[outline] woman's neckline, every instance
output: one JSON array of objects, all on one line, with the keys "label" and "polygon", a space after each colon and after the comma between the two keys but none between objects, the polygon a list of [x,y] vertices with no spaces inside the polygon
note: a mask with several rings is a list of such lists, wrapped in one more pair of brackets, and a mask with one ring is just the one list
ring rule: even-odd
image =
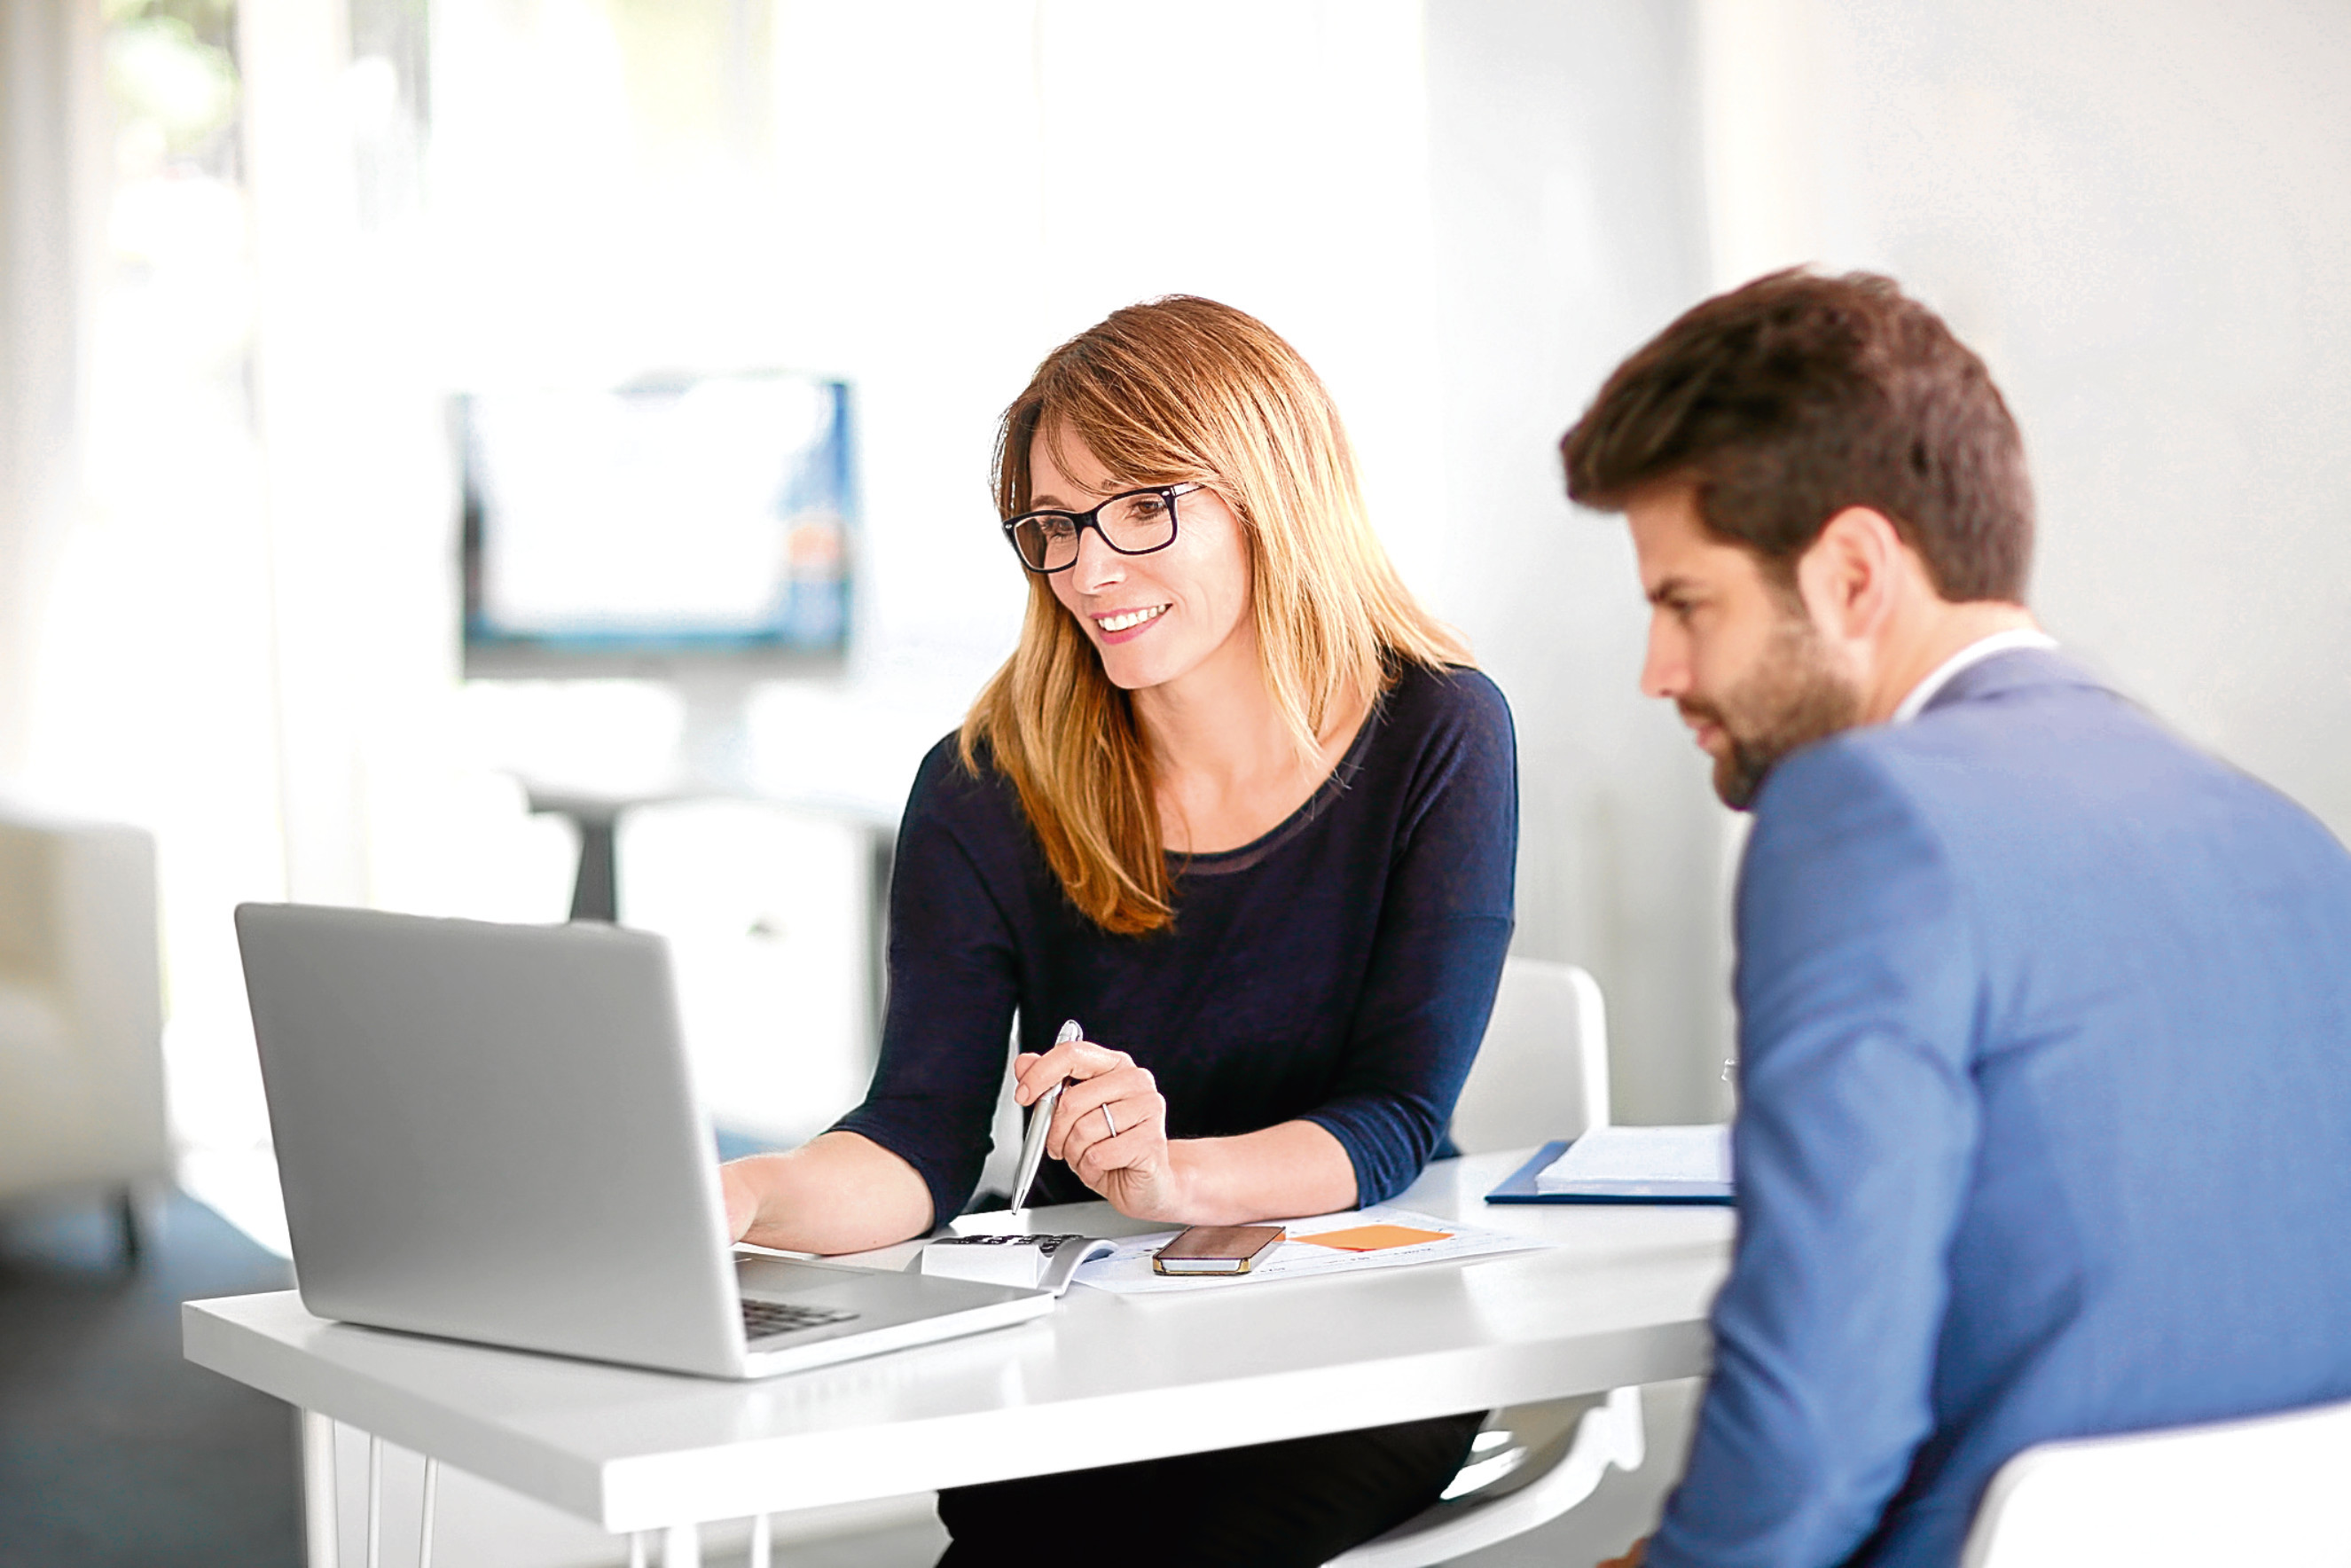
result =
[{"label": "woman's neckline", "polygon": [[1249,842],[1228,849],[1203,852],[1166,851],[1166,857],[1178,874],[1224,874],[1245,870],[1261,862],[1320,817],[1343,794],[1361,769],[1376,730],[1384,722],[1387,694],[1375,692],[1346,748],[1326,776],[1306,800],[1277,824]]}]

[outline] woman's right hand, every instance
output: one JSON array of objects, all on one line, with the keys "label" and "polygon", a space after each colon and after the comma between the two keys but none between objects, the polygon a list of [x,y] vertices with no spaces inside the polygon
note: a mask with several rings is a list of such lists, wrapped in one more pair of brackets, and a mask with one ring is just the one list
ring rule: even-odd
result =
[{"label": "woman's right hand", "polygon": [[1165,1128],[1166,1102],[1157,1090],[1154,1076],[1125,1053],[1083,1040],[1059,1044],[1042,1055],[1023,1053],[1015,1061],[1015,1100],[1029,1106],[1055,1084],[1066,1082],[1048,1132],[1045,1153],[1066,1163],[1078,1178],[1130,1218],[1181,1221],[1186,1204]]},{"label": "woman's right hand", "polygon": [[1126,1054],[1091,1041],[1077,1040],[1040,1054],[1022,1053],[1015,1060],[1015,1101],[1028,1107],[1055,1084],[1066,1082],[1047,1135],[1046,1153],[1063,1160],[1084,1184],[1130,1218],[1185,1225],[1248,1224],[1278,1215],[1333,1213],[1356,1207],[1357,1188],[1352,1157],[1328,1128],[1301,1117],[1242,1135],[1170,1140],[1166,1129],[1167,1103],[1152,1073]]}]

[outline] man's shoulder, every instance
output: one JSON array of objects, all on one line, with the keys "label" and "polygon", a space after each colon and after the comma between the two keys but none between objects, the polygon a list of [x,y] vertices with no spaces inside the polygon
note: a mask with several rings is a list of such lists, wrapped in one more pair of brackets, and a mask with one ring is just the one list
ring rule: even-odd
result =
[{"label": "man's shoulder", "polygon": [[1925,712],[1908,722],[1857,726],[1796,751],[1775,766],[1755,800],[1757,818],[1890,796],[1910,800],[1918,809],[2007,800],[2022,803],[2053,788],[2085,805],[2097,792],[2068,789],[2130,767],[2201,772],[2220,767],[2061,655],[2029,650],[2002,655],[1962,674]]},{"label": "man's shoulder", "polygon": [[2141,819],[2170,811],[2189,779],[2217,767],[2103,686],[2052,666],[2039,679],[1980,681],[1972,695],[1937,704],[1913,721],[1853,727],[1792,752],[1774,765],[1751,802],[1753,828],[1745,864],[1766,883],[1865,883],[1930,871],[1966,877],[2006,862],[2043,860],[2053,841],[2081,837],[2124,810]]},{"label": "man's shoulder", "polygon": [[2006,865],[2005,878],[2025,861],[2049,867],[2097,855],[2207,862],[2222,853],[2271,861],[2351,862],[2325,826],[2273,788],[2188,742],[2137,706],[2058,656],[2032,651],[1988,661],[1981,676],[1952,700],[1939,700],[1912,722],[1854,728],[1792,753],[1775,767],[1753,801],[1757,836],[1823,847],[1863,834],[1898,839],[1949,863],[1975,861]]}]

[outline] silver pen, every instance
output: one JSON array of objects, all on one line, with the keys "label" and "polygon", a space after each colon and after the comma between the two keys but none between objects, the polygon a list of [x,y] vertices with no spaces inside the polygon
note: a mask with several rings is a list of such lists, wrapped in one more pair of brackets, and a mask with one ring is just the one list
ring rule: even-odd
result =
[{"label": "silver pen", "polygon": [[[1045,1153],[1046,1139],[1055,1108],[1067,1080],[1046,1090],[1032,1106],[1024,1139],[1010,1207],[1015,1212],[1024,1208]],[[1056,1046],[1081,1040],[1084,1032],[1077,1020],[1065,1020],[1056,1036]]]}]

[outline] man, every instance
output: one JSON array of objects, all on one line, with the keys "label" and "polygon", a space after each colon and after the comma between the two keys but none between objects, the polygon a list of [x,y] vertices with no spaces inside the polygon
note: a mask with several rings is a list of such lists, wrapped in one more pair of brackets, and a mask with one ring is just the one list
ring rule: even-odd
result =
[{"label": "man", "polygon": [[1740,1109],[1734,1134],[1741,1228],[1732,1272],[1715,1307],[1716,1363],[1687,1469],[1646,1552],[1649,1565],[1953,1564],[1991,1474],[2019,1449],[2053,1438],[2187,1424],[2351,1397],[2351,856],[2320,824],[2273,791],[2188,747],[2055,651],[2023,605],[2033,514],[2018,432],[1980,360],[1886,278],[1774,274],[1694,308],[1619,368],[1562,444],[1572,497],[1626,514],[1653,614],[1643,689],[1674,702],[1711,758],[1720,798],[1754,817],[1737,893]]}]

